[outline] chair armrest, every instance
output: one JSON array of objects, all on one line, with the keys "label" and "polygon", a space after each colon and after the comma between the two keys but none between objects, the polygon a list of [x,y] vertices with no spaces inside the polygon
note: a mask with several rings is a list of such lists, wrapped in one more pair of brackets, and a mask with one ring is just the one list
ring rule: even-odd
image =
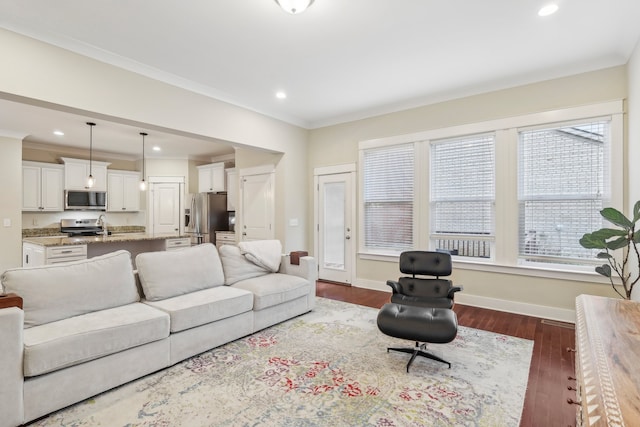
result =
[{"label": "chair armrest", "polygon": [[24,415],[23,396],[23,351],[24,347],[23,336],[24,312],[17,307],[0,308],[0,342],[2,346],[0,353],[0,397],[0,413],[2,417],[0,425],[13,426],[22,424]]},{"label": "chair armrest", "polygon": [[387,280],[386,284],[392,288],[392,293],[395,294],[401,294],[402,288],[399,282],[391,280]]},{"label": "chair armrest", "polygon": [[463,286],[459,285],[461,286],[455,286],[451,287],[448,293],[448,298],[453,299],[455,293],[463,290]]},{"label": "chair armrest", "polygon": [[314,287],[317,280],[318,271],[315,258],[310,256],[300,257],[299,260],[299,265],[291,264],[288,255],[283,255],[280,266],[279,273],[294,275],[307,279]]}]

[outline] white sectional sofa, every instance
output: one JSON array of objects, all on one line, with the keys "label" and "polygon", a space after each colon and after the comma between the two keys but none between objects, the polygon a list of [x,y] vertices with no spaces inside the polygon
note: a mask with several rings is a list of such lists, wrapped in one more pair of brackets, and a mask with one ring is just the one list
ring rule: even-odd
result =
[{"label": "white sectional sofa", "polygon": [[175,251],[142,253],[136,257],[137,280],[128,251],[119,251],[77,262],[8,270],[2,276],[3,291],[23,297],[24,311],[14,307],[0,310],[0,426],[16,426],[140,377],[172,365],[187,358],[314,309],[317,267],[312,257],[302,257],[298,266],[290,264],[288,258],[278,253],[277,268],[250,261],[251,257],[234,246],[223,246],[219,253],[213,244],[206,244]]}]

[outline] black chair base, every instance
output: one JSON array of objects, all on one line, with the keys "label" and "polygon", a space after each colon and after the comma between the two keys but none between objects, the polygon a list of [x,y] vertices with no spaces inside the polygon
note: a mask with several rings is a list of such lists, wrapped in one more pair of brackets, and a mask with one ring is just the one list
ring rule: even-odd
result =
[{"label": "black chair base", "polygon": [[387,352],[392,351],[407,353],[412,355],[406,367],[407,374],[409,372],[409,368],[417,356],[421,356],[432,360],[437,361],[444,363],[448,365],[449,369],[451,368],[451,363],[439,357],[425,351],[426,347],[426,343],[420,344],[416,341],[416,345],[413,349],[407,348],[387,348]]}]

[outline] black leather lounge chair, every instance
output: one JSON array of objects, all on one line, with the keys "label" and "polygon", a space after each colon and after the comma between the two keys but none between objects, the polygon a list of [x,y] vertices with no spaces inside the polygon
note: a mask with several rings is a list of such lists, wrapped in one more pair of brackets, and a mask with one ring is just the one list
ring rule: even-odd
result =
[{"label": "black leather lounge chair", "polygon": [[[426,343],[449,343],[457,336],[457,317],[452,308],[454,304],[454,293],[462,290],[462,286],[453,286],[451,280],[440,278],[450,275],[452,268],[451,255],[447,253],[424,251],[406,251],[400,255],[400,271],[412,277],[401,277],[397,282],[389,280],[387,283],[393,290],[391,301],[382,307],[377,318],[378,329],[385,334],[397,338],[415,341],[415,348],[388,348],[387,352],[391,350],[412,354],[406,368],[408,373],[410,366],[417,356],[421,356],[444,363],[451,367],[450,363],[426,351]],[[418,275],[431,277],[416,277]]]}]

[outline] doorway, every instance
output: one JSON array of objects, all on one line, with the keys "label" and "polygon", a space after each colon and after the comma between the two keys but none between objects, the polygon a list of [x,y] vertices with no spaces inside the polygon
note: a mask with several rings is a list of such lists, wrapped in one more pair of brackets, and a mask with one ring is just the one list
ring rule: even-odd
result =
[{"label": "doorway", "polygon": [[[255,240],[273,239],[275,235],[274,224],[275,213],[274,198],[274,173],[272,167],[255,167],[257,168],[240,169],[240,216],[239,220],[241,229],[241,241]],[[261,173],[268,169],[271,172]]]},{"label": "doorway", "polygon": [[323,280],[348,284],[352,284],[355,276],[355,244],[356,240],[355,225],[355,165],[345,165],[345,166],[326,168],[319,168],[314,171],[316,192],[315,204],[316,232],[316,251],[318,262],[318,278]]},{"label": "doorway", "polygon": [[170,180],[168,176],[159,178],[149,177],[148,199],[147,197],[148,211],[147,232],[154,234],[172,234],[179,235],[184,227],[184,215],[180,215],[184,208],[184,180],[181,176]]}]

